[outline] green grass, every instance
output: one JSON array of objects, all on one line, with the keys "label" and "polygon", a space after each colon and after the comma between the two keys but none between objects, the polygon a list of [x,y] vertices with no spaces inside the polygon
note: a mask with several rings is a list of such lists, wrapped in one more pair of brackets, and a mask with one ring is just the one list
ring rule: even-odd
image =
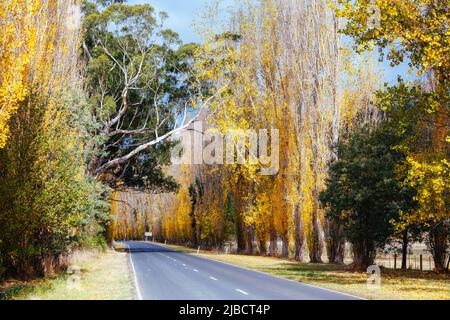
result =
[{"label": "green grass", "polygon": [[0,286],[0,299],[29,300],[128,300],[133,298],[133,288],[128,267],[128,261],[127,254],[113,251],[107,251],[104,253],[83,253],[79,255],[71,266],[71,269],[80,271],[72,274],[66,273],[27,282],[17,282],[11,281],[3,285],[3,290]]},{"label": "green grass", "polygon": [[[439,274],[429,271],[422,272],[410,270],[406,271],[387,269],[382,269],[381,278],[381,289],[370,290],[367,286],[367,277],[366,273],[350,272],[346,271],[343,265],[299,263],[294,261],[270,257],[239,255],[225,255],[201,250],[199,256],[267,273],[292,280],[314,285],[370,299],[408,300],[412,299],[427,300],[450,300],[450,274]],[[183,247],[170,245],[169,247],[183,252],[196,254],[196,250]]]}]

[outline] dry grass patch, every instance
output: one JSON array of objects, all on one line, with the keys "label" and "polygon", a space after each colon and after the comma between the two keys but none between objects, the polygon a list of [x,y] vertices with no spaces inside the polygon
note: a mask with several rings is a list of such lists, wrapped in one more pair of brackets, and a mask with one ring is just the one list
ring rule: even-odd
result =
[{"label": "dry grass patch", "polygon": [[127,254],[113,251],[104,252],[87,252],[79,253],[74,257],[67,273],[62,274],[31,281],[26,283],[20,282],[10,282],[3,286],[3,291],[0,287],[0,299],[35,300],[127,300],[133,298],[133,287],[130,277]]}]

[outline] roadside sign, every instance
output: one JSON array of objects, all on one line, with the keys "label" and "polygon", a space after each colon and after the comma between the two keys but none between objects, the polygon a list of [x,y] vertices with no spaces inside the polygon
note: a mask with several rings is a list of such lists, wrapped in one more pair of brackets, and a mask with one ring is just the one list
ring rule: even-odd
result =
[{"label": "roadside sign", "polygon": [[152,232],[145,232],[145,237],[152,237]]}]

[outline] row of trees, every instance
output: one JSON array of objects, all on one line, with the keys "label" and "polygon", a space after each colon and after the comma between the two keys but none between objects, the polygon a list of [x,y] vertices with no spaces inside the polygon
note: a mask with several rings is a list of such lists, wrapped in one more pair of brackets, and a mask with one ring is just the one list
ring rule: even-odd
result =
[{"label": "row of trees", "polygon": [[[303,260],[306,252],[312,262],[322,262],[324,243],[329,262],[343,262],[343,245],[347,241],[352,244],[356,269],[372,263],[377,250],[396,237],[402,240],[404,249],[413,238],[424,236],[433,255],[437,269],[444,269],[449,237],[449,84],[448,1],[374,1],[277,0],[240,2],[223,26],[216,12],[208,12],[203,45],[183,45],[174,31],[164,28],[165,13],[158,13],[149,5],[128,5],[122,0],[72,1],[53,0],[15,1],[0,3],[1,45],[0,112],[0,275],[43,274],[56,268],[73,248],[105,242],[105,238],[139,238],[150,228],[159,240],[215,246],[234,239],[240,252],[277,254],[278,238],[282,243],[281,254]],[[170,152],[177,142],[171,137],[190,128],[201,114],[207,126],[218,131],[279,128],[279,170],[268,176],[261,174],[265,166],[248,162],[241,165],[182,166],[170,176],[165,168],[170,164]],[[414,85],[401,82],[383,89],[370,54],[364,52],[376,45],[394,65],[406,59],[422,75]],[[370,23],[374,4],[381,10],[380,25]],[[166,194],[158,196],[133,195],[137,191]],[[112,220],[105,200],[112,204]],[[339,19],[347,25],[339,31]]]},{"label": "row of trees", "polygon": [[277,255],[277,238],[282,240],[281,256],[289,256],[289,244],[293,239],[295,259],[302,260],[306,250],[311,262],[322,262],[323,239],[322,232],[329,242],[327,254],[330,262],[343,262],[343,246],[341,241],[333,242],[331,231],[336,228],[333,222],[326,219],[319,203],[319,193],[324,187],[328,163],[337,157],[332,146],[356,124],[376,122],[379,117],[370,104],[377,85],[376,76],[369,60],[353,61],[350,50],[338,50],[341,45],[337,28],[337,17],[325,1],[268,1],[256,5],[249,1],[239,9],[227,27],[230,31],[217,37],[214,30],[207,33],[207,41],[197,56],[200,71],[205,80],[215,88],[231,82],[230,88],[214,100],[211,106],[211,122],[223,133],[230,129],[263,129],[272,126],[280,129],[280,169],[274,176],[262,176],[259,165],[223,166],[202,169],[198,178],[201,182],[190,187],[199,198],[194,208],[195,221],[203,228],[201,221],[208,220],[214,227],[206,230],[220,229],[211,235],[203,233],[197,240],[212,238],[215,245],[225,240],[227,224],[222,222],[228,217],[226,209],[231,205],[235,236],[239,251],[254,252],[253,239],[257,239],[258,251],[263,254],[267,253],[266,243],[270,241],[268,254]]},{"label": "row of trees", "polygon": [[[208,17],[212,27],[205,31],[205,44],[196,52],[196,65],[199,76],[214,92],[221,92],[212,100],[207,118],[208,124],[223,133],[230,129],[266,129],[273,127],[280,129],[280,169],[274,176],[261,176],[261,166],[248,162],[244,165],[222,165],[193,167],[185,173],[176,208],[167,214],[164,238],[172,241],[215,246],[229,240],[236,240],[239,252],[277,255],[277,238],[282,242],[281,255],[303,260],[306,251],[311,262],[321,262],[324,248],[329,262],[342,263],[345,241],[351,242],[355,269],[363,270],[373,263],[377,252],[398,238],[403,246],[403,267],[406,268],[406,252],[411,241],[424,239],[433,255],[436,269],[444,271],[449,244],[449,142],[448,29],[443,21],[448,21],[448,3],[429,1],[420,5],[413,1],[397,2],[337,1],[333,6],[327,1],[282,1],[272,0],[259,3],[247,1],[230,14],[231,18],[220,28],[213,11]],[[421,77],[413,84],[405,83],[400,79],[397,85],[382,87],[367,53],[375,44],[393,65],[408,59]],[[381,10],[380,26],[369,25],[374,5]],[[348,36],[352,37],[355,50],[363,56],[358,57],[347,45]],[[338,20],[345,18],[346,24],[343,29],[338,30]]]},{"label": "row of trees", "polygon": [[449,205],[450,195],[449,156],[450,152],[449,143],[450,86],[448,77],[450,64],[449,56],[450,44],[449,31],[445,21],[449,20],[449,1],[426,1],[422,3],[411,1],[390,3],[380,0],[371,4],[377,6],[382,14],[380,18],[380,28],[364,28],[364,23],[367,19],[367,3],[361,0],[352,5],[349,1],[341,1],[345,6],[338,13],[349,21],[342,32],[353,37],[361,52],[374,44],[387,52],[387,58],[394,66],[408,58],[410,66],[416,68],[422,80],[411,86],[407,86],[400,79],[396,86],[386,88],[384,92],[379,92],[377,101],[380,109],[384,111],[386,119],[383,125],[395,138],[391,148],[402,153],[404,157],[396,164],[397,178],[404,192],[411,188],[414,194],[406,199],[397,199],[393,202],[397,208],[394,212],[398,215],[398,221],[393,223],[396,232],[403,233],[404,242],[408,242],[408,236],[418,229],[427,233],[426,241],[433,256],[437,270],[449,269],[445,261],[448,250],[450,231],[450,211]]},{"label": "row of trees", "polygon": [[0,276],[19,274],[23,276],[52,272],[64,262],[64,255],[74,246],[84,244],[89,245],[100,241],[97,237],[102,231],[102,223],[107,220],[107,211],[101,208],[106,205],[99,199],[104,187],[84,174],[86,155],[85,142],[88,137],[86,126],[88,109],[77,64],[80,33],[79,6],[76,2],[50,0],[46,1],[2,1],[0,10],[1,14],[2,45],[0,61],[2,65],[0,119],[1,142],[0,147]]},{"label": "row of trees", "polygon": [[[129,229],[117,229],[109,211],[109,204],[123,203],[113,191],[134,190],[161,192],[176,190],[177,183],[163,172],[163,167],[170,162],[169,153],[173,143],[168,140],[172,135],[185,129],[195,118],[186,116],[195,106],[200,109],[205,100],[194,76],[189,72],[195,46],[182,44],[175,32],[162,26],[167,14],[157,12],[149,5],[128,5],[120,0],[72,1],[52,0],[2,1],[0,5],[0,65],[2,70],[0,79],[0,277],[43,275],[65,265],[65,259],[72,251],[84,246],[103,246],[113,237],[128,236]],[[146,227],[139,224],[137,230]]]}]

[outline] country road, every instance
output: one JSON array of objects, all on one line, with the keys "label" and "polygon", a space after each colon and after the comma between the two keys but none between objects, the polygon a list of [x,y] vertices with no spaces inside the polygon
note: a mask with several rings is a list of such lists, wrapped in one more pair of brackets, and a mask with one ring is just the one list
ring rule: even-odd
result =
[{"label": "country road", "polygon": [[129,255],[134,277],[138,299],[149,300],[342,300],[357,299],[359,298],[337,292],[283,279],[266,274],[238,267],[176,251],[149,242],[124,242],[129,248]]}]

